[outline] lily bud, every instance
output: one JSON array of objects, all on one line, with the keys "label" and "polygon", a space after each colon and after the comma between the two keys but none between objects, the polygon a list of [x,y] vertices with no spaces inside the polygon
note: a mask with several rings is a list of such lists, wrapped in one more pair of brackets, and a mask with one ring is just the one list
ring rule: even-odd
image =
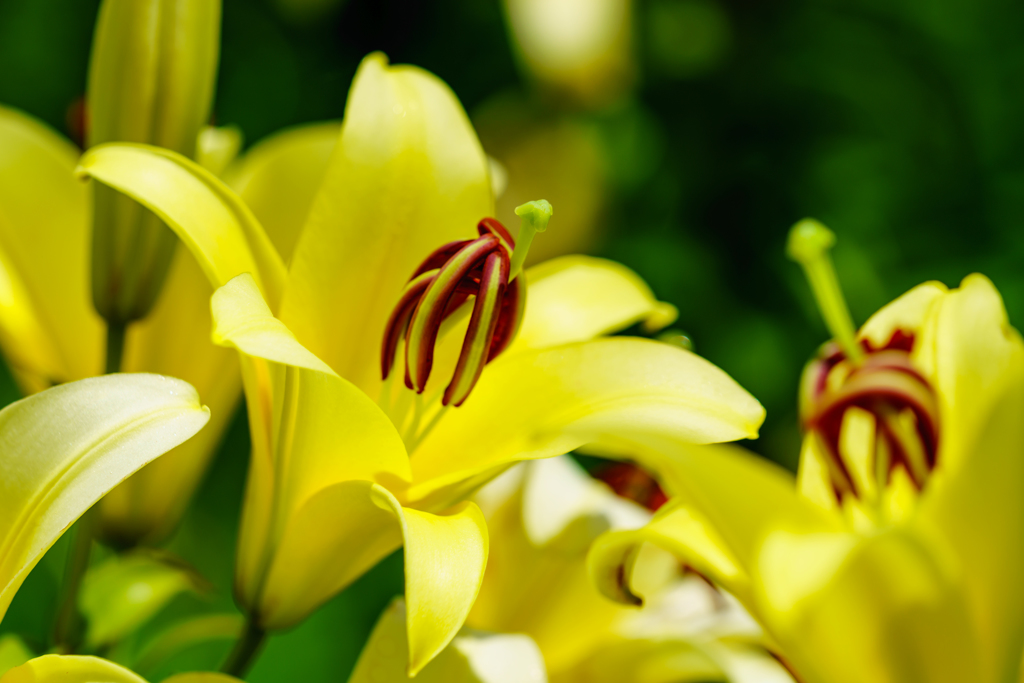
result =
[{"label": "lily bud", "polygon": [[[87,146],[114,141],[145,143],[164,147],[194,158],[198,134],[209,118],[218,60],[221,0],[105,0],[101,7],[94,40],[87,95]],[[94,185],[93,265],[93,299],[98,312],[110,322],[121,325],[146,315],[162,287],[178,239],[152,212],[106,186]]]}]

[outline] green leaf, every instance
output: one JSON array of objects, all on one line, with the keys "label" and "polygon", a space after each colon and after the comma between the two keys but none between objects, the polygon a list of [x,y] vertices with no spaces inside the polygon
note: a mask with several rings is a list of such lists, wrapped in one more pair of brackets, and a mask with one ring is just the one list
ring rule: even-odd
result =
[{"label": "green leaf", "polygon": [[91,647],[98,647],[115,643],[147,622],[180,593],[199,589],[194,573],[150,555],[137,553],[124,556],[115,556],[90,570],[85,577],[79,599],[79,607],[88,620],[86,642]]}]

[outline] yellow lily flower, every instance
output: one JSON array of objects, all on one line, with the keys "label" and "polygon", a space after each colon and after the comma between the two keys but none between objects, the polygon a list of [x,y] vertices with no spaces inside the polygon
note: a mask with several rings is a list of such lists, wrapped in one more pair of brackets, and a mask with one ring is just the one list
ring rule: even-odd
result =
[{"label": "yellow lily flower", "polygon": [[196,434],[209,420],[209,410],[201,405],[194,389],[180,380],[148,374],[119,374],[87,379],[58,386],[12,404],[0,411],[0,444],[5,473],[0,483],[0,620],[6,612],[13,597],[32,568],[63,532],[101,497],[135,471]]},{"label": "yellow lily flower", "polygon": [[1020,543],[1024,529],[1024,421],[1024,344],[1007,320],[1000,296],[990,281],[980,275],[969,275],[955,291],[935,282],[921,284],[879,311],[855,333],[825,252],[835,238],[819,224],[804,221],[791,234],[790,251],[805,267],[837,344],[828,345],[805,373],[802,412],[806,433],[797,480],[774,465],[731,447],[702,453],[648,441],[673,465],[666,471],[681,494],[641,530],[610,534],[597,542],[590,558],[592,574],[605,594],[631,602],[627,567],[638,543],[651,542],[670,550],[737,596],[763,626],[777,651],[805,683],[952,681],[1018,681],[1024,632],[1024,593],[1019,580],[1024,564]]},{"label": "yellow lily flower", "polygon": [[[146,683],[146,681],[131,671],[114,663],[97,657],[76,655],[45,655],[33,659],[8,671],[0,677],[0,683]],[[165,683],[239,683],[238,679],[218,673],[197,673],[178,674],[165,679]]]},{"label": "yellow lily flower", "polygon": [[635,588],[649,599],[641,612],[605,600],[588,579],[585,559],[592,541],[607,529],[637,529],[651,519],[649,511],[611,491],[606,485],[589,476],[567,456],[518,465],[479,492],[476,499],[486,515],[491,536],[491,550],[483,586],[466,624],[484,631],[527,634],[540,646],[551,680],[566,683],[688,681],[728,680],[737,683],[792,682],[788,674],[760,645],[760,630],[732,597],[711,587],[704,579],[681,569],[669,554],[646,547],[635,572]]},{"label": "yellow lily flower", "polygon": [[[418,672],[456,635],[475,597],[487,555],[486,527],[477,507],[463,499],[518,460],[542,458],[636,432],[701,444],[754,436],[763,418],[763,408],[717,367],[682,349],[647,340],[602,335],[650,318],[662,323],[674,314],[628,269],[599,259],[566,258],[527,270],[529,304],[521,314],[525,290],[519,274],[524,253],[495,219],[486,158],[458,100],[438,78],[411,66],[390,67],[382,55],[370,55],[357,73],[336,148],[312,204],[292,203],[309,211],[285,281],[275,289],[263,268],[281,261],[276,254],[220,288],[213,297],[214,340],[239,350],[254,443],[236,570],[236,597],[252,619],[248,641],[254,648],[264,631],[291,627],[397,547],[405,545],[410,673]],[[242,266],[234,253],[219,247],[219,233],[243,234],[269,250],[270,241],[237,195],[179,155],[140,146],[108,145],[89,150],[80,162],[82,171],[148,205],[181,235],[215,283]],[[445,309],[456,291],[476,294],[468,322]],[[544,205],[527,207],[525,225],[542,229]],[[435,280],[450,289],[440,294],[424,281],[443,263]],[[399,354],[407,357],[405,385],[395,378]],[[474,260],[481,267],[479,282],[466,275]],[[518,236],[521,247],[533,237],[529,231]],[[481,237],[464,240],[475,225]]]},{"label": "yellow lily flower", "polygon": [[[160,541],[177,525],[230,418],[242,388],[234,354],[209,342],[208,300],[213,291],[191,254],[175,247],[173,234],[142,208],[108,190],[99,190],[104,205],[94,204],[92,191],[73,177],[80,150],[52,130],[23,113],[0,107],[0,347],[21,389],[26,393],[104,373],[106,325],[93,308],[90,281],[114,277],[102,263],[132,261],[138,277],[167,268],[145,265],[171,259],[166,286],[160,289],[161,276],[147,282],[145,301],[160,293],[146,319],[128,326],[120,368],[127,372],[153,372],[181,378],[195,386],[214,414],[208,428],[113,491],[98,507],[98,535],[118,545]],[[206,120],[216,61],[219,3],[191,0],[152,2],[106,0],[98,26],[90,75],[90,143],[119,139],[154,141],[192,154],[198,129]],[[155,248],[146,258],[119,250],[93,262],[93,237],[142,248],[144,242]],[[154,13],[181,9],[183,20],[159,39],[137,27],[140,22],[155,30]],[[175,65],[157,87],[152,70],[170,59]],[[110,230],[94,229],[94,209]],[[200,153],[210,147],[211,134],[201,136]],[[140,236],[147,231],[156,235],[151,241]],[[110,299],[106,308],[121,306]]]}]

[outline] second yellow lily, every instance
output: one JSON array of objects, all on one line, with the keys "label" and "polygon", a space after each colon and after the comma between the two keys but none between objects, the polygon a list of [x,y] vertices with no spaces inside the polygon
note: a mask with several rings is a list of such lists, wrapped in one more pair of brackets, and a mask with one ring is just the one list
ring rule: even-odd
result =
[{"label": "second yellow lily", "polygon": [[633,602],[627,570],[638,546],[649,541],[669,549],[737,596],[763,625],[775,649],[804,683],[1005,682],[1018,680],[1024,643],[1024,593],[1019,580],[1024,564],[1020,543],[1024,526],[1024,343],[1008,322],[999,293],[983,275],[969,275],[955,291],[933,282],[917,286],[879,311],[855,333],[825,252],[835,238],[822,225],[806,220],[791,233],[790,253],[804,264],[835,340],[807,368],[801,399],[806,432],[797,480],[763,460],[726,446],[700,452],[647,443],[664,454],[679,495],[642,530],[609,534],[598,541],[590,558],[592,573],[606,595]]}]

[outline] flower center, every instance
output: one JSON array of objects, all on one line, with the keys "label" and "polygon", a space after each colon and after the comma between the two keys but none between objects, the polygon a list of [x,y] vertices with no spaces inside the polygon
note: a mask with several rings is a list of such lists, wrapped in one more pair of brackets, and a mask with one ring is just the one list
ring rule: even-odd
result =
[{"label": "flower center", "polygon": [[834,338],[806,368],[801,385],[801,419],[803,428],[816,434],[827,457],[828,474],[837,500],[841,502],[847,495],[860,499],[877,499],[901,469],[914,487],[920,492],[936,465],[940,432],[938,406],[934,389],[910,361],[915,341],[914,334],[897,329],[883,346],[876,348],[866,339],[858,340],[828,252],[835,240],[833,233],[816,221],[806,220],[795,225],[789,236],[788,254],[803,266],[822,314]]},{"label": "flower center", "polygon": [[453,376],[443,394],[442,405],[461,406],[481,376],[484,366],[507,348],[514,338],[522,319],[526,299],[525,279],[520,273],[533,234],[544,230],[551,215],[551,206],[542,200],[519,207],[516,213],[524,217],[519,246],[500,222],[493,218],[485,218],[477,225],[479,237],[443,245],[428,256],[415,271],[403,291],[385,329],[381,358],[382,377],[386,380],[393,369],[400,345],[404,340],[405,386],[419,394],[423,393],[433,368],[434,352],[442,324],[457,314],[470,299],[474,299],[471,316]]},{"label": "flower center", "polygon": [[849,495],[861,498],[870,497],[890,484],[896,471],[902,469],[917,490],[921,490],[936,464],[939,438],[939,419],[937,401],[932,387],[910,362],[914,336],[898,329],[883,347],[875,349],[867,340],[862,341],[863,356],[860,365],[853,365],[835,344],[826,344],[821,355],[809,364],[804,374],[801,398],[801,416],[804,429],[816,433],[828,458],[829,475],[837,500]]}]

